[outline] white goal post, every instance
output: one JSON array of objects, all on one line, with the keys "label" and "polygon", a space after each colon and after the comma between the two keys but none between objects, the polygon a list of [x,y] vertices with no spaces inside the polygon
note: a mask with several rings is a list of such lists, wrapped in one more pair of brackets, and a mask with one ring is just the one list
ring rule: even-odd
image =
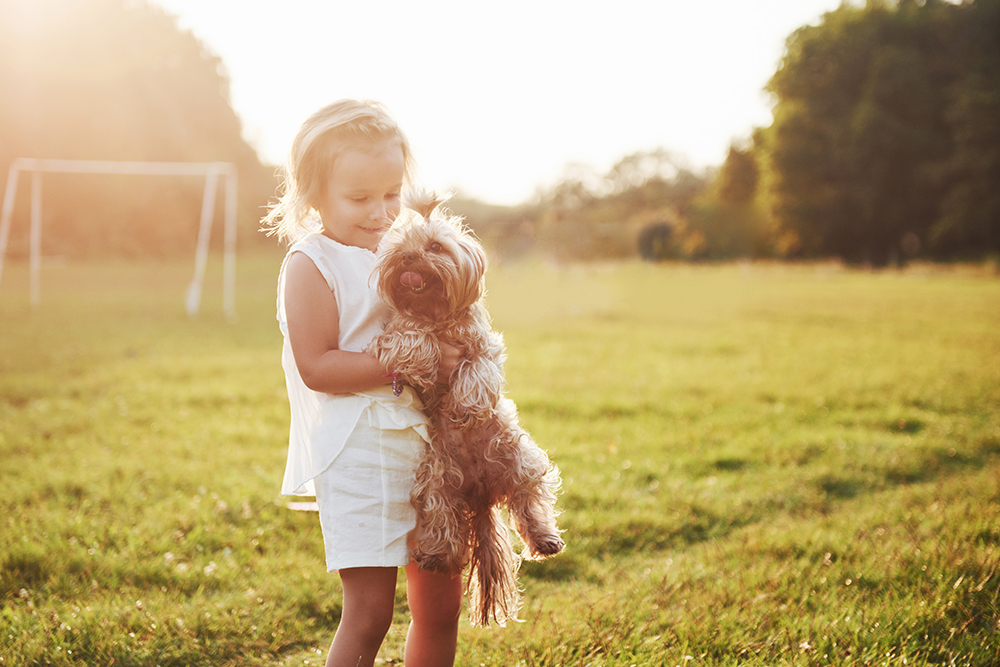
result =
[{"label": "white goal post", "polygon": [[137,162],[16,158],[10,166],[0,218],[0,278],[7,248],[19,176],[22,171],[32,173],[29,246],[30,302],[33,307],[38,306],[40,294],[41,213],[42,173],[74,173],[173,176],[205,176],[205,183],[195,261],[194,276],[187,290],[185,304],[188,315],[194,318],[199,308],[217,192],[220,177],[225,179],[225,216],[223,278],[223,308],[227,318],[235,321],[235,269],[237,178],[235,166],[231,163]]}]

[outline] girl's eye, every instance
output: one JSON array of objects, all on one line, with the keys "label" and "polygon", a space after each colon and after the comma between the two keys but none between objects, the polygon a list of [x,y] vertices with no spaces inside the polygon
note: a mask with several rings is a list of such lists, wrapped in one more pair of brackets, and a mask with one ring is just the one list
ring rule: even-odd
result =
[{"label": "girl's eye", "polygon": [[396,192],[392,193],[390,193],[386,195],[386,199],[393,200],[397,199],[400,197],[400,193]]},{"label": "girl's eye", "polygon": [[367,197],[355,197],[350,199],[354,202],[357,203],[364,203],[367,201]]},{"label": "girl's eye", "polygon": [[436,253],[441,252],[443,248],[441,244],[437,242],[432,242],[428,247],[429,250]]}]

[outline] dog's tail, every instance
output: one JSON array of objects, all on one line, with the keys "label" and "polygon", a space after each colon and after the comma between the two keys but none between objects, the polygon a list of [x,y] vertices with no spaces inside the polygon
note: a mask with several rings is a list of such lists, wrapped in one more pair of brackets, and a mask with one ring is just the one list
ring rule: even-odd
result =
[{"label": "dog's tail", "polygon": [[503,626],[507,620],[515,620],[521,601],[516,577],[520,559],[514,554],[510,540],[510,533],[496,506],[487,510],[476,513],[472,518],[470,568],[468,578],[468,588],[471,624],[479,626],[489,626],[492,621]]}]

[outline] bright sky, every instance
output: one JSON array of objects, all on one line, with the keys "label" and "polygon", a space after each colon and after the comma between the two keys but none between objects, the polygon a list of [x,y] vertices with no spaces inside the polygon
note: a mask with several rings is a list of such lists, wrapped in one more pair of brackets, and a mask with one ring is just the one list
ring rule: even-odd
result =
[{"label": "bright sky", "polygon": [[771,124],[770,104],[762,89],[778,65],[787,35],[839,6],[840,0],[637,0],[512,0],[484,3],[467,0],[155,0],[222,58],[231,78],[233,105],[243,120],[246,135],[266,161],[282,164],[299,124],[317,108],[342,97],[375,98],[388,106],[412,142],[422,182],[438,190],[452,189],[497,204],[518,204],[532,199],[538,187],[556,183],[568,163],[580,163],[604,174],[621,156],[662,147],[683,156],[694,169],[721,164],[732,141],[746,137],[755,126]]}]

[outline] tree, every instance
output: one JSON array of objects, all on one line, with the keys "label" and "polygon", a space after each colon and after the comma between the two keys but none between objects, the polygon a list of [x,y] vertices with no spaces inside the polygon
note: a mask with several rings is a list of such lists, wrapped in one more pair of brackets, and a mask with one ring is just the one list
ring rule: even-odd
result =
[{"label": "tree", "polygon": [[[273,176],[261,165],[254,150],[241,138],[241,123],[229,103],[229,83],[221,61],[159,8],[139,0],[8,0],[0,4],[0,138],[0,165],[8,165],[14,157],[156,161],[233,161],[239,170],[243,225],[256,231],[260,208],[274,191]],[[134,177],[105,177],[52,175],[45,178],[45,252],[74,255],[114,251],[131,254],[166,253],[193,248],[203,185],[196,179],[152,182]]]},{"label": "tree", "polygon": [[936,0],[927,0],[924,4],[871,2],[863,9],[845,5],[825,15],[820,25],[801,28],[789,38],[785,57],[767,88],[776,98],[773,124],[768,130],[769,181],[775,216],[783,228],[799,237],[803,255],[838,255],[848,260],[885,264],[898,253],[900,239],[911,233],[925,238],[938,216],[944,186],[936,176],[952,145],[945,117],[949,102],[948,93],[957,76],[953,34],[958,8]]},{"label": "tree", "polygon": [[687,216],[689,233],[697,234],[702,240],[699,255],[712,259],[724,259],[740,257],[784,256],[787,252],[787,246],[782,245],[762,204],[760,183],[761,169],[759,162],[761,151],[759,143],[763,135],[758,131],[745,146],[732,145],[723,164],[715,173],[715,178],[694,201]]},{"label": "tree", "polygon": [[681,159],[665,149],[659,148],[632,154],[622,158],[603,176],[581,165],[569,165],[562,180],[541,195],[539,237],[558,256],[569,258],[600,258],[634,256],[644,241],[640,234],[649,225],[670,226],[672,231],[669,235],[659,231],[656,254],[661,254],[664,239],[669,238],[671,244],[684,244],[685,217],[697,195],[704,189],[707,178],[690,170]]},{"label": "tree", "polygon": [[1000,252],[1000,0],[978,0],[963,9],[963,18],[958,35],[963,63],[963,74],[949,108],[947,118],[954,137],[954,148],[944,174],[948,187],[941,209],[941,215],[930,231],[931,248],[944,255],[963,255],[984,251]]},{"label": "tree", "polygon": [[735,145],[731,145],[726,158],[717,176],[719,200],[732,203],[746,203],[752,201],[756,193],[759,179],[759,169],[751,146],[742,149]]}]

